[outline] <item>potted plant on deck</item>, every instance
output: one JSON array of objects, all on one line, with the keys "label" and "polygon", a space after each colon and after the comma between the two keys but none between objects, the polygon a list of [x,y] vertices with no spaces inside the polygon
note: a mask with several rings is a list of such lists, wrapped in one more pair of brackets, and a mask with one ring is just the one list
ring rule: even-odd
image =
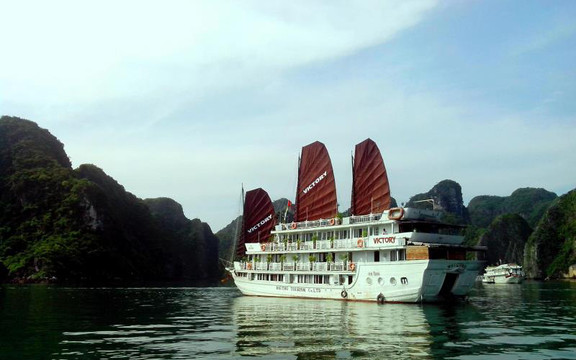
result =
[{"label": "potted plant on deck", "polygon": [[309,269],[313,270],[313,265],[316,260],[316,256],[312,255],[310,255],[309,258],[310,266],[312,267]]},{"label": "potted plant on deck", "polygon": [[343,264],[343,268],[346,269],[346,263],[348,259],[348,255],[347,253],[339,255],[341,260],[342,260]]},{"label": "potted plant on deck", "polygon": [[272,254],[268,254],[266,258],[267,266],[267,267],[270,271],[269,267],[271,266],[269,264],[272,260],[273,256]]},{"label": "potted plant on deck", "polygon": [[333,257],[332,253],[328,253],[326,256],[327,268],[330,269],[331,267],[331,265],[333,261]]},{"label": "potted plant on deck", "polygon": [[292,258],[294,265],[294,270],[296,270],[297,265],[299,257],[297,255],[293,255]]}]

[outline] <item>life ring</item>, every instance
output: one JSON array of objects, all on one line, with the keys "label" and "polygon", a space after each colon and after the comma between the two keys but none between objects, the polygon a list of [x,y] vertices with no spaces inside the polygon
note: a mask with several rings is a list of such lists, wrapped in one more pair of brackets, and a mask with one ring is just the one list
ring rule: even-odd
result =
[{"label": "life ring", "polygon": [[346,291],[347,290],[342,290],[341,295],[341,297],[345,299],[346,297],[347,299],[347,295],[348,295]]},{"label": "life ring", "polygon": [[247,266],[247,270],[251,270],[252,268],[252,263],[248,263]]},{"label": "life ring", "polygon": [[290,226],[291,228],[292,229],[296,229],[297,227],[297,225],[294,221],[293,224],[292,222]]},{"label": "life ring", "polygon": [[265,244],[261,244],[261,249],[262,251],[266,251],[266,245]]},{"label": "life ring", "polygon": [[393,220],[399,220],[403,217],[404,213],[404,208],[398,207],[397,208],[393,208],[388,211],[388,219]]},{"label": "life ring", "polygon": [[357,245],[358,247],[362,248],[364,246],[364,242],[362,238],[360,238],[359,240],[358,238]]},{"label": "life ring", "polygon": [[331,226],[335,225],[335,219],[333,218],[331,219],[330,219],[329,223]]},{"label": "life ring", "polygon": [[356,267],[355,264],[356,263],[351,262],[349,265],[349,269],[350,271],[354,271]]},{"label": "life ring", "polygon": [[385,298],[383,294],[381,293],[377,296],[377,300],[376,298],[378,304],[384,304],[385,302]]}]

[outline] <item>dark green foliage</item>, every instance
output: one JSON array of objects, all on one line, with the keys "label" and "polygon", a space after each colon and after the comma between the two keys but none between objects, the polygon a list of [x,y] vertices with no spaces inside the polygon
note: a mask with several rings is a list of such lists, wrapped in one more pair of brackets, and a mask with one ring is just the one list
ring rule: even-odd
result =
[{"label": "dark green foliage", "polygon": [[[50,279],[77,281],[143,280],[178,279],[185,273],[188,253],[196,267],[187,273],[186,279],[213,278],[217,276],[217,240],[206,225],[197,220],[163,227],[166,217],[155,218],[144,201],[125,191],[123,187],[94,165],[83,165],[74,171],[61,143],[46,130],[29,121],[10,117],[1,117],[0,125],[0,275],[13,280],[27,280],[36,281]],[[174,271],[174,259],[182,267],[180,272]]]},{"label": "dark green foliage", "polygon": [[471,224],[480,227],[488,227],[493,220],[498,216],[503,214],[503,205],[505,198],[497,196],[475,196],[470,202],[468,206],[468,211],[470,216]]},{"label": "dark green foliage", "polygon": [[[489,264],[493,264],[500,260],[510,262],[524,263],[530,268],[532,261],[527,262],[525,256],[527,236],[531,233],[527,228],[534,228],[547,209],[557,196],[553,193],[543,189],[531,188],[522,188],[515,191],[508,197],[492,196],[477,196],[470,201],[468,208],[472,226],[478,229],[488,228],[482,239],[483,243],[488,246],[486,256]],[[466,241],[473,245],[471,237],[467,236]],[[513,216],[522,218],[525,222],[523,223]],[[528,276],[534,276],[534,272],[528,272]]]},{"label": "dark green foliage", "polygon": [[191,220],[187,219],[180,204],[169,198],[144,199],[144,201],[165,234],[166,238],[164,245],[169,251],[170,257],[168,273],[174,278],[190,280],[211,278],[218,274],[219,244],[218,238],[214,235],[208,225],[197,219]]},{"label": "dark green foliage", "polygon": [[509,197],[489,196],[478,196],[473,198],[470,202],[468,206],[471,222],[475,226],[486,227],[499,215],[515,213],[523,217],[531,227],[535,227],[538,222],[552,201],[556,199],[557,195],[544,189],[538,188],[523,188],[515,190]]},{"label": "dark green foliage", "polygon": [[242,215],[240,215],[228,225],[216,233],[217,238],[218,236],[220,246],[218,251],[225,260],[231,260],[235,253],[232,249],[235,243],[237,235],[241,230]]},{"label": "dark green foliage", "polygon": [[467,226],[464,232],[464,244],[468,246],[474,246],[478,244],[482,235],[486,232],[486,228],[482,228],[472,225],[468,226]]},{"label": "dark green foliage", "polygon": [[576,189],[558,198],[548,209],[530,238],[526,246],[524,258],[525,266],[525,270],[529,276],[537,278],[550,277],[552,278],[559,277],[568,272],[568,267],[576,263]]},{"label": "dark green foliage", "polygon": [[0,122],[0,195],[0,261],[6,269],[7,276],[35,279],[54,276],[62,276],[67,268],[74,274],[79,272],[79,262],[86,246],[92,243],[93,239],[82,231],[82,209],[80,203],[90,183],[75,177],[61,143],[47,131],[38,127],[34,122],[10,117],[1,117]]},{"label": "dark green foliage", "polygon": [[521,216],[514,214],[501,215],[493,221],[488,228],[480,237],[478,245],[487,246],[489,250],[486,254],[486,260],[488,265],[494,265],[500,263],[516,263],[522,265],[524,253],[524,248],[528,238],[532,232],[531,228],[525,220]]}]

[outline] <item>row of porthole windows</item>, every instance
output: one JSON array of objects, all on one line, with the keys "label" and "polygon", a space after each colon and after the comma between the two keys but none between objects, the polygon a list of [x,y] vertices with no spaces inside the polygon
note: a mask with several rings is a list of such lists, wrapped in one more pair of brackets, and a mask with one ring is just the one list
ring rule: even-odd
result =
[{"label": "row of porthole windows", "polygon": [[[401,277],[400,279],[400,283],[403,285],[407,285],[408,283],[408,279],[405,277]],[[395,277],[392,277],[389,279],[389,283],[394,286],[397,284],[397,281]],[[385,280],[381,277],[379,277],[377,281],[379,285],[384,286],[385,284]],[[372,278],[368,277],[367,279],[366,277],[366,282],[368,285],[372,285]]]}]

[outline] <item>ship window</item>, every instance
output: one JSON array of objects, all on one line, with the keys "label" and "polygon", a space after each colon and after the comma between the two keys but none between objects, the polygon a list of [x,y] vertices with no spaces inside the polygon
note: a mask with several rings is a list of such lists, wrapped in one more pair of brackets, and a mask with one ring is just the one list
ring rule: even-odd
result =
[{"label": "ship window", "polygon": [[397,261],[397,254],[396,250],[392,250],[391,252],[390,250],[390,261]]},{"label": "ship window", "polygon": [[374,254],[374,262],[379,262],[380,260],[380,253],[379,251],[375,251]]},{"label": "ship window", "polygon": [[398,260],[406,260],[406,253],[405,249],[400,249],[402,250],[398,250]]},{"label": "ship window", "polygon": [[408,284],[408,279],[406,277],[402,277],[401,280],[401,284],[405,285]]},{"label": "ship window", "polygon": [[348,284],[351,285],[352,283],[353,278],[350,274],[350,276],[348,276]]}]

